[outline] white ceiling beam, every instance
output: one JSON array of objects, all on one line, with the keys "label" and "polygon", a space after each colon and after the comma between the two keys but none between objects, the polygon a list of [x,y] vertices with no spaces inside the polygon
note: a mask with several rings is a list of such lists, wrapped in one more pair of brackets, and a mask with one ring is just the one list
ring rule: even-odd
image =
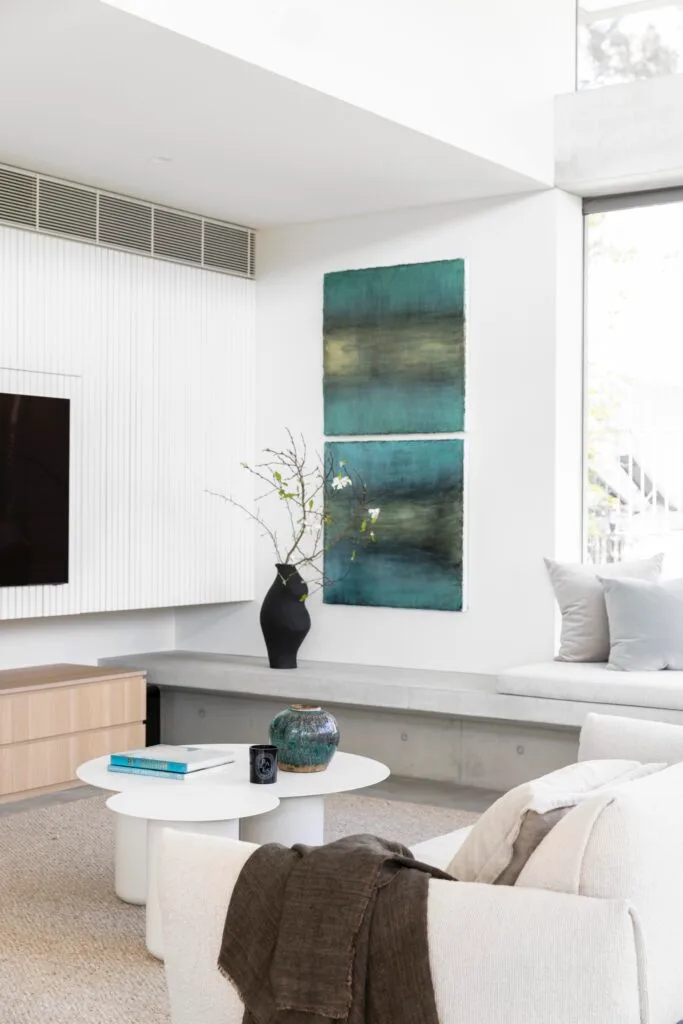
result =
[{"label": "white ceiling beam", "polygon": [[647,189],[683,186],[683,140],[680,111],[683,107],[683,75],[674,74],[652,79],[612,85],[605,88],[583,90],[556,98],[556,187],[584,197],[620,194]]}]

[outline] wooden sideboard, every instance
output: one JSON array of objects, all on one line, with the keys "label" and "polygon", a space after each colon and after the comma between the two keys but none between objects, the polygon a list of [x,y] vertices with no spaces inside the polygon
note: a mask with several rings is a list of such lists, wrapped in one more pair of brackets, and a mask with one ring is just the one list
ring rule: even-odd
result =
[{"label": "wooden sideboard", "polygon": [[50,665],[0,671],[0,801],[12,800],[73,785],[76,779],[75,772],[80,763],[98,756],[145,745],[146,687],[145,673],[140,671],[72,664]]}]

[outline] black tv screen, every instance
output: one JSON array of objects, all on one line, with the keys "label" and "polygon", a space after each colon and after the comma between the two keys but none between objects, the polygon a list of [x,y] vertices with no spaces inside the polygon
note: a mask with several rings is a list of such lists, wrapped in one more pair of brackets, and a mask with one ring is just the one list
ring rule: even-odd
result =
[{"label": "black tv screen", "polygon": [[0,586],[17,586],[47,584],[63,584],[68,582],[69,529],[69,454],[70,404],[68,399],[0,393]]}]

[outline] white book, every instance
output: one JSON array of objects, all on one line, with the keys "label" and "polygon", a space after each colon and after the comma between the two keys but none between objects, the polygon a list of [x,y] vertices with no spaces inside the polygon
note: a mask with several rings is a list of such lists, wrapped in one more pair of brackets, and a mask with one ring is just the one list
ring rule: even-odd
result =
[{"label": "white book", "polygon": [[233,751],[205,747],[157,744],[152,746],[110,754],[110,765],[115,766],[155,769],[163,771],[184,774],[231,763],[235,760]]}]

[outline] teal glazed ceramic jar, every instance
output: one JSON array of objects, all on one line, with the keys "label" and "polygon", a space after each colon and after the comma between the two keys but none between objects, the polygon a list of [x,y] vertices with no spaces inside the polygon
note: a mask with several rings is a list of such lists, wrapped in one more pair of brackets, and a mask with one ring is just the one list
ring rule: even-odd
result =
[{"label": "teal glazed ceramic jar", "polygon": [[319,706],[303,704],[293,704],[276,715],[270,726],[270,743],[278,748],[277,760],[279,769],[286,772],[320,772],[327,768],[338,746],[340,735],[336,720],[332,714],[324,710]]}]

